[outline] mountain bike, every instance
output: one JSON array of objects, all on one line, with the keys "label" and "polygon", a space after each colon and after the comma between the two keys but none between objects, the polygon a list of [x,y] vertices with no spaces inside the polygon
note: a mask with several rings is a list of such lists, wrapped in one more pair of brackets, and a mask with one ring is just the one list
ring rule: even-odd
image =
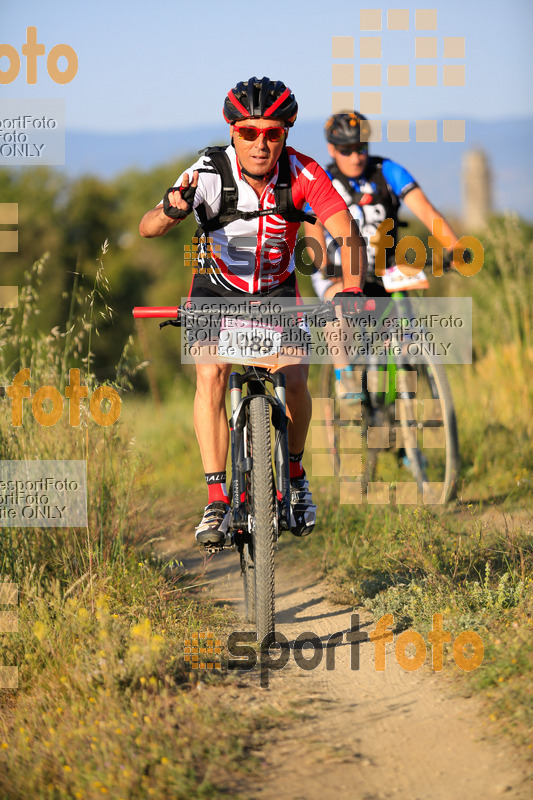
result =
[{"label": "mountain bike", "polygon": [[[325,409],[325,421],[330,449],[333,454],[336,474],[343,474],[343,430],[357,424],[362,427],[361,484],[363,498],[373,480],[395,486],[406,485],[408,475],[417,488],[415,495],[411,492],[408,502],[445,503],[455,497],[460,463],[457,424],[452,396],[444,365],[435,362],[430,353],[419,353],[415,359],[411,354],[413,338],[424,339],[424,326],[412,327],[413,314],[410,300],[405,292],[393,292],[389,297],[376,299],[380,308],[377,323],[372,332],[384,345],[387,355],[372,359],[352,359],[352,369],[362,378],[357,400],[339,400],[336,396],[336,379],[332,363],[323,364],[320,377],[321,397],[334,399]],[[404,324],[387,332],[382,323],[393,310]],[[362,336],[368,340],[371,333],[363,331]]]},{"label": "mountain bike", "polygon": [[[137,318],[167,318],[160,326],[186,327],[187,333],[206,329],[205,320],[216,330],[216,359],[241,365],[244,371],[231,373],[229,383],[231,415],[229,420],[231,448],[232,480],[230,491],[232,506],[231,520],[224,545],[206,546],[207,552],[216,552],[226,547],[238,550],[244,586],[245,620],[255,625],[258,643],[273,641],[275,630],[275,594],[274,551],[279,534],[290,529],[290,488],[288,435],[284,373],[271,370],[280,365],[280,355],[288,348],[283,346],[284,325],[265,314],[262,301],[247,300],[245,306],[237,311],[224,309],[224,301],[217,302],[217,307],[197,309],[188,304],[184,307],[136,307],[132,314]],[[283,322],[292,317],[301,326],[304,314],[332,320],[335,314],[332,304],[321,302],[312,306],[283,306]],[[274,442],[271,438],[271,425],[274,432]]]}]

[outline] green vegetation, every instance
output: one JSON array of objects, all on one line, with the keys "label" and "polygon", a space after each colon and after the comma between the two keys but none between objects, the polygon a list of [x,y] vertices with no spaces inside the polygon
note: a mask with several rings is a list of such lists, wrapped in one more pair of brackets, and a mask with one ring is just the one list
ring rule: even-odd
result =
[{"label": "green vegetation", "polygon": [[[0,170],[0,193],[3,202],[19,202],[19,253],[2,254],[2,284],[21,285],[23,269],[41,258],[44,252],[51,253],[44,279],[39,289],[39,317],[28,321],[29,331],[34,332],[63,328],[71,315],[71,296],[79,289],[87,295],[93,287],[97,264],[96,259],[104,240],[109,243],[106,259],[107,301],[112,310],[100,328],[101,336],[91,343],[96,359],[96,374],[100,380],[111,380],[127,339],[134,329],[131,311],[135,305],[177,305],[183,295],[187,294],[190,283],[190,268],[183,266],[184,243],[189,245],[195,230],[193,219],[188,220],[163,239],[147,240],[140,238],[138,227],[142,215],[160,201],[163,192],[191,161],[186,159],[167,164],[146,174],[135,170],[125,172],[109,183],[88,175],[70,182],[51,168],[38,168],[31,170]],[[158,337],[154,328],[146,327],[148,353],[163,367],[157,371],[161,386],[169,385],[180,365],[175,346],[167,337]],[[20,200],[27,197],[37,198],[38,206]],[[104,310],[97,302],[95,315]],[[142,377],[140,386],[146,388],[146,379]]]},{"label": "green vegetation", "polygon": [[450,276],[447,291],[451,297],[471,294],[473,306],[473,365],[448,368],[458,421],[462,464],[457,502],[445,508],[416,508],[387,506],[339,507],[337,483],[319,487],[319,524],[308,549],[292,544],[299,557],[319,558],[332,586],[332,596],[365,604],[377,615],[392,612],[398,631],[409,626],[422,633],[430,629],[433,613],[443,613],[445,627],[456,634],[470,628],[482,635],[486,653],[482,667],[468,675],[467,685],[482,690],[489,701],[489,713],[533,749],[533,709],[530,701],[533,684],[533,548],[531,498],[533,483],[533,390],[530,378],[533,366],[530,310],[533,305],[533,285],[530,279],[533,256],[531,229],[513,217],[495,219],[483,240],[488,270],[468,280]]},{"label": "green vegetation", "polygon": [[[4,635],[0,653],[3,664],[19,664],[19,687],[17,692],[2,691],[0,698],[0,796],[8,798],[98,798],[103,795],[128,798],[165,797],[219,797],[222,790],[231,786],[235,772],[252,769],[253,759],[243,758],[255,719],[245,713],[236,714],[232,699],[207,677],[204,692],[183,661],[183,641],[196,630],[227,630],[228,615],[200,603],[178,570],[173,578],[154,560],[144,559],[125,548],[119,562],[108,559],[93,563],[92,568],[73,582],[55,562],[52,550],[44,554],[41,547],[39,560],[33,562],[19,585],[20,597],[18,634]],[[43,577],[44,556],[58,577]],[[224,729],[223,739],[214,732]]]},{"label": "green vegetation", "polygon": [[[242,709],[235,715],[234,700],[221,684],[232,680],[190,671],[184,659],[184,640],[196,631],[227,632],[234,619],[227,608],[202,603],[202,579],[187,573],[180,561],[163,562],[141,545],[162,525],[142,457],[120,422],[106,429],[95,424],[86,407],[79,427],[70,426],[67,414],[51,428],[38,425],[26,400],[22,426],[13,428],[9,400],[0,401],[0,459],[87,459],[89,524],[87,528],[2,528],[0,538],[0,582],[15,583],[19,592],[18,627],[0,636],[0,666],[18,666],[18,690],[0,690],[0,798],[99,798],[105,795],[143,800],[147,797],[214,798],[232,789],[236,773],[252,769],[255,762],[246,752],[261,718]],[[75,291],[67,324],[46,334],[36,334],[30,325],[40,304],[39,285],[46,281],[47,258],[42,258],[26,276],[19,308],[1,313],[0,385],[9,383],[13,364],[31,366],[31,390],[40,385],[64,386],[67,369],[74,364],[83,365],[83,382],[92,390],[96,383],[91,349],[100,325],[107,322],[106,282],[101,261],[89,292]],[[127,342],[113,384],[124,392],[138,369]],[[96,313],[97,303],[104,309],[104,317]],[[224,729],[224,739],[213,733]]]},{"label": "green vegetation", "polygon": [[[100,428],[86,412],[78,429],[69,425],[67,413],[52,429],[37,424],[27,403],[22,428],[12,428],[10,402],[0,398],[0,459],[87,459],[89,524],[87,529],[1,528],[0,580],[19,585],[19,632],[0,636],[0,664],[19,666],[19,690],[0,692],[0,798],[177,797],[218,797],[231,788],[237,771],[254,767],[248,749],[261,719],[243,710],[226,690],[231,679],[214,675],[200,684],[183,661],[183,641],[190,632],[208,629],[223,633],[232,622],[229,610],[206,605],[198,583],[179,563],[163,564],[145,545],[173,525],[188,524],[203,502],[202,470],[192,426],[193,375],[179,364],[177,331],[158,332],[157,323],[143,324],[144,339],[133,336],[132,305],[177,303],[188,288],[191,272],[183,266],[183,247],[195,230],[191,221],[162,240],[141,240],[136,229],[140,218],[184,165],[176,162],[146,175],[132,171],[107,184],[89,176],[69,184],[51,170],[0,172],[3,201],[39,196],[39,214],[20,203],[20,253],[3,256],[2,283],[20,286],[20,308],[0,312],[0,385],[7,385],[18,370],[30,366],[32,391],[42,384],[64,388],[70,367],[79,367],[88,389],[107,380],[122,393],[121,421],[111,428]],[[337,482],[314,481],[320,516],[315,533],[305,542],[290,539],[283,546],[287,556],[321,565],[337,598],[367,605],[377,615],[393,612],[396,627],[427,631],[433,613],[441,612],[448,630],[476,629],[486,645],[483,666],[465,678],[465,686],[478,688],[489,699],[488,714],[531,743],[533,666],[531,646],[533,607],[531,514],[526,505],[533,481],[533,391],[529,377],[533,363],[529,310],[532,303],[531,230],[514,218],[496,219],[484,240],[487,268],[474,278],[434,279],[434,288],[451,296],[472,294],[474,315],[474,364],[449,370],[459,423],[462,463],[459,502],[445,509],[339,506]],[[151,397],[146,395],[148,379],[139,362],[152,361]],[[19,264],[36,262],[25,279]],[[311,294],[307,278],[301,291]],[[224,739],[213,734],[224,728]]]}]

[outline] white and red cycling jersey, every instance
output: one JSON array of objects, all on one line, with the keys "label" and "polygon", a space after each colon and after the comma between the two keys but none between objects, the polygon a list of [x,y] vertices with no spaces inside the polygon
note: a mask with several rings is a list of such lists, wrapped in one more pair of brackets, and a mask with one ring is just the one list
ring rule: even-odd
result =
[{"label": "white and red cycling jersey", "polygon": [[[277,214],[270,214],[248,220],[238,219],[211,233],[213,256],[217,269],[209,272],[209,279],[226,287],[250,293],[265,292],[284,282],[295,269],[294,252],[300,222],[289,222]],[[294,206],[299,210],[309,203],[323,224],[334,214],[347,209],[345,202],[333,186],[325,172],[315,160],[287,146],[291,173],[291,187]],[[238,191],[238,210],[248,212],[276,207],[274,188],[278,177],[279,163],[275,168],[260,198],[242,175],[233,146],[228,146],[226,150]],[[222,181],[221,176],[213,167],[209,157],[204,155],[186,170],[191,181],[195,170],[200,170],[193,208],[203,203],[209,220],[219,212]],[[178,177],[175,185],[180,187],[184,173]]]}]

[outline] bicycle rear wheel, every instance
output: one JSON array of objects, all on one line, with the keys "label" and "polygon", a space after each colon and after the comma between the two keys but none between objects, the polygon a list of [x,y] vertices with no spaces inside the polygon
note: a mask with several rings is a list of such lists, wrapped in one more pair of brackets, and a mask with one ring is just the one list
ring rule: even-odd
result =
[{"label": "bicycle rear wheel", "polygon": [[255,584],[255,618],[258,643],[266,637],[273,637],[275,626],[275,589],[274,566],[275,523],[276,505],[274,501],[270,427],[269,403],[265,397],[258,396],[251,399],[248,408],[248,430],[249,452],[252,459],[251,478],[249,484],[249,507],[253,552],[253,572]]}]

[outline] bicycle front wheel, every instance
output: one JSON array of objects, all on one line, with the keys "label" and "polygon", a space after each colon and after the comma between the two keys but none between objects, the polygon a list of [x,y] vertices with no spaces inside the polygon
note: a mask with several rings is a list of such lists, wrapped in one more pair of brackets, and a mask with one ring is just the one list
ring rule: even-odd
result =
[{"label": "bicycle front wheel", "polygon": [[[341,451],[345,429],[351,427],[361,427],[365,443],[370,421],[371,408],[360,400],[352,401],[340,401],[336,395],[336,381],[334,366],[329,362],[322,365],[320,376],[320,397],[329,400],[323,408],[325,436],[328,450],[332,457],[334,470],[334,474],[341,477],[351,476],[351,468],[350,459],[346,458],[346,464],[342,464]],[[366,494],[367,485],[374,477],[379,450],[370,448],[365,446],[361,455],[362,461],[361,479],[363,494]],[[344,439],[349,443],[349,436]]]},{"label": "bicycle front wheel", "polygon": [[258,643],[273,636],[275,628],[275,588],[274,565],[275,525],[276,504],[274,503],[269,404],[265,397],[257,396],[251,399],[248,407],[249,439],[249,450],[252,460],[250,487],[250,523],[253,547],[253,571],[255,582],[255,617]]},{"label": "bicycle front wheel", "polygon": [[[457,425],[452,396],[444,366],[432,363],[427,357],[421,364],[397,364],[387,376],[396,393],[396,402],[387,404],[379,393],[373,393],[372,408],[365,404],[344,402],[344,409],[335,396],[335,379],[333,366],[326,363],[321,369],[321,396],[331,400],[324,409],[327,444],[333,456],[335,474],[343,476],[343,467],[341,455],[342,433],[346,426],[361,426],[363,440],[361,481],[364,498],[370,481],[387,482],[398,491],[401,484],[409,483],[409,473],[419,489],[419,498],[423,503],[440,504],[450,501],[456,496],[460,462]],[[378,447],[372,444],[378,434],[384,433],[385,445]],[[366,373],[377,375],[374,367],[368,365]]]},{"label": "bicycle front wheel", "polygon": [[427,360],[415,366],[416,386],[408,387],[414,391],[400,394],[404,399],[404,411],[399,414],[404,432],[404,443],[408,466],[423,494],[424,502],[440,504],[448,502],[456,496],[460,463],[457,425],[452,396],[444,366]]}]

